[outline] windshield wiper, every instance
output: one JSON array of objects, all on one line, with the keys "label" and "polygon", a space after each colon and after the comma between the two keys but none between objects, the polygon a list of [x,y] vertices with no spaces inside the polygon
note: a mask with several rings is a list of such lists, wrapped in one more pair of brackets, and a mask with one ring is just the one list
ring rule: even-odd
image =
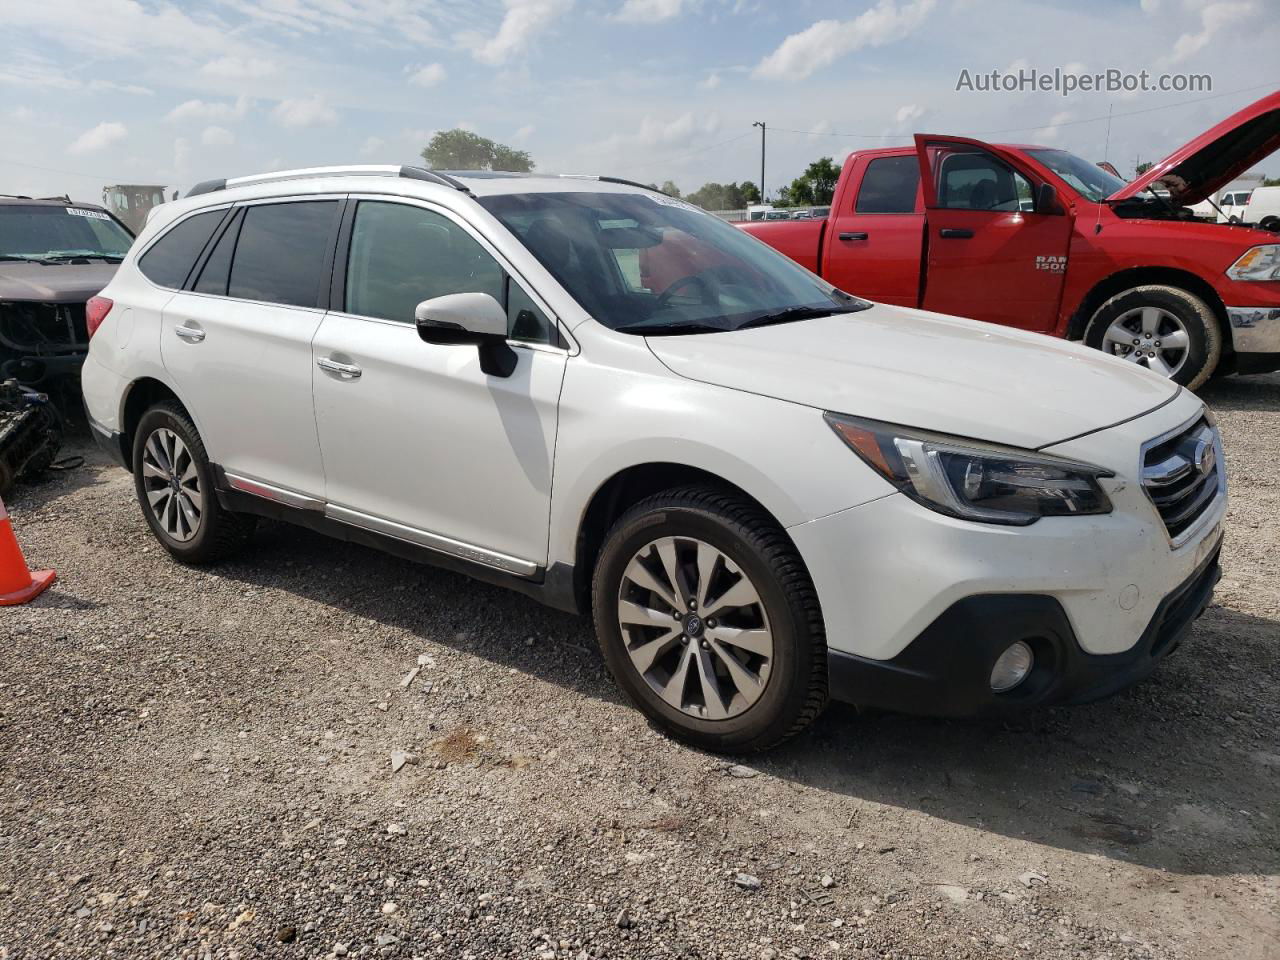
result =
[{"label": "windshield wiper", "polygon": [[863,306],[843,306],[833,305],[828,307],[797,306],[791,307],[772,313],[756,317],[741,324],[735,328],[739,330],[776,324],[824,317],[836,314],[859,312],[867,307]]},{"label": "windshield wiper", "polygon": [[124,256],[101,253],[63,253],[61,254],[51,254],[38,258],[45,262],[61,262],[84,259],[97,259],[115,263],[123,262]]},{"label": "windshield wiper", "polygon": [[615,328],[623,332],[647,335],[672,335],[727,332],[727,327],[696,322],[663,323],[657,322],[650,323],[645,322]]}]

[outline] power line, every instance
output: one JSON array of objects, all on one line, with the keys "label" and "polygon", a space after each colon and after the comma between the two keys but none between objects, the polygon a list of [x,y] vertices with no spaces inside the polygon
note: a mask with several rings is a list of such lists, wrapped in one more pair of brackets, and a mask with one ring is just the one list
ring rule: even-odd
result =
[{"label": "power line", "polygon": [[124,182],[129,178],[119,178],[105,177],[100,174],[89,174],[55,168],[0,157],[0,163],[9,164],[61,175],[78,177],[96,180],[102,183],[113,181],[118,182]]}]

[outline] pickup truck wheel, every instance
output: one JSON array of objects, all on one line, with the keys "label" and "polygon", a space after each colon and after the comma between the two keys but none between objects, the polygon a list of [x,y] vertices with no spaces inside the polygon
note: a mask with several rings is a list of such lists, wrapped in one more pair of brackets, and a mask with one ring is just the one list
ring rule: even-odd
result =
[{"label": "pickup truck wheel", "polygon": [[716,752],[753,752],[771,748],[806,728],[824,708],[827,697],[825,632],[815,590],[798,554],[779,525],[755,504],[735,494],[708,485],[668,490],[636,504],[619,519],[607,537],[593,576],[593,610],[597,634],[608,667],[625,694],[659,727],[679,740]]},{"label": "pickup truck wheel", "polygon": [[157,539],[176,560],[193,565],[211,563],[225,558],[242,546],[254,529],[255,519],[251,516],[233,513],[222,508],[215,493],[213,473],[200,436],[185,410],[175,404],[167,403],[154,406],[143,415],[135,432],[132,461],[137,496],[145,519]]},{"label": "pickup truck wheel", "polygon": [[1119,358],[1148,368],[1190,389],[1196,389],[1208,380],[1218,365],[1222,352],[1222,334],[1213,311],[1203,299],[1183,289],[1164,285],[1145,285],[1127,290],[1109,299],[1095,312],[1085,331],[1085,343]]},{"label": "pickup truck wheel", "polygon": [[1267,217],[1259,223],[1259,228],[1274,232],[1280,232],[1280,218],[1274,217]]}]

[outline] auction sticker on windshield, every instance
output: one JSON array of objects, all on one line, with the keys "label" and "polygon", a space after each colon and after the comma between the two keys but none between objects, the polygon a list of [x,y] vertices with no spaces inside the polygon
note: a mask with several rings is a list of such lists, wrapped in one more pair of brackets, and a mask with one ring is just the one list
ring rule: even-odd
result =
[{"label": "auction sticker on windshield", "polygon": [[110,220],[110,217],[104,212],[80,208],[66,207],[67,214],[90,218],[104,220]]}]

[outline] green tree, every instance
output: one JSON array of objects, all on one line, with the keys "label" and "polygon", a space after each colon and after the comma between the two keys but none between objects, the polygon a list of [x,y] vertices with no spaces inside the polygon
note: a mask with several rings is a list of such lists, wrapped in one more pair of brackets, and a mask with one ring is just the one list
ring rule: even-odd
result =
[{"label": "green tree", "polygon": [[675,198],[681,198],[681,192],[677,185],[672,181],[668,179],[662,185],[659,189],[663,193]]},{"label": "green tree", "polygon": [[501,144],[470,131],[459,128],[436,133],[429,144],[422,150],[421,155],[428,166],[435,169],[472,170],[490,170],[520,172],[530,172],[534,165],[529,153]]},{"label": "green tree", "polygon": [[1154,166],[1153,162],[1141,162],[1136,164],[1135,169],[1135,174],[1140,177]]},{"label": "green tree", "polygon": [[822,157],[808,165],[804,172],[786,187],[779,191],[779,204],[790,206],[825,205],[831,203],[841,168],[829,157]]},{"label": "green tree", "polygon": [[752,181],[745,181],[741,183],[740,188],[744,201],[744,206],[748,204],[757,204],[761,202],[759,189]]},{"label": "green tree", "polygon": [[1280,186],[1280,178],[1274,178],[1266,177],[1264,173],[1261,186],[1265,187]]}]

